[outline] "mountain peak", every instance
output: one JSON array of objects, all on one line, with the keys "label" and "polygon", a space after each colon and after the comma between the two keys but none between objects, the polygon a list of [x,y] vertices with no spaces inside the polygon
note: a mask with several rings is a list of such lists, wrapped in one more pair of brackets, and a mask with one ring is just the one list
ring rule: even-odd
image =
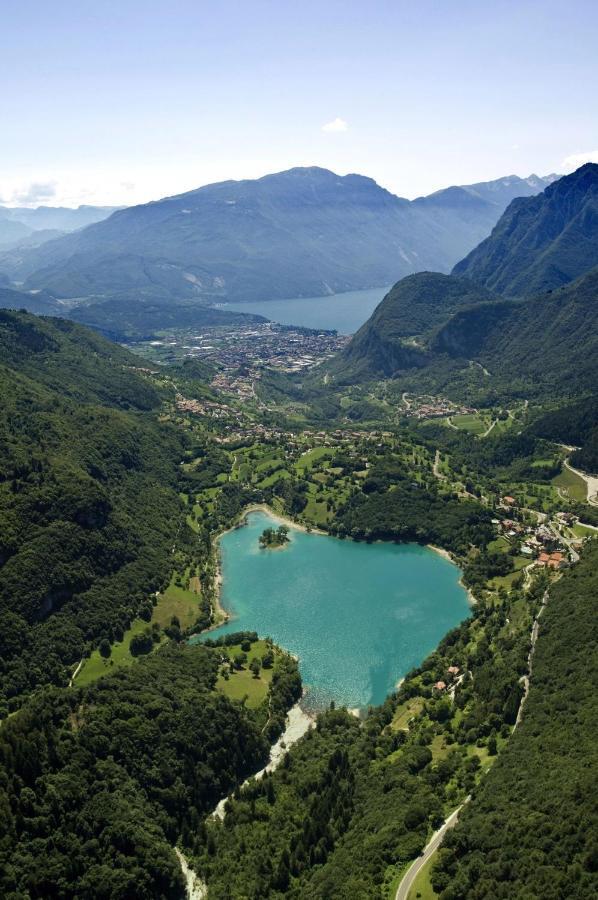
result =
[{"label": "mountain peak", "polygon": [[587,163],[571,174],[552,182],[537,196],[514,199],[497,223],[490,236],[454,267],[453,273],[468,277],[490,289],[506,295],[519,296],[557,288],[580,276],[598,264],[598,164]]}]

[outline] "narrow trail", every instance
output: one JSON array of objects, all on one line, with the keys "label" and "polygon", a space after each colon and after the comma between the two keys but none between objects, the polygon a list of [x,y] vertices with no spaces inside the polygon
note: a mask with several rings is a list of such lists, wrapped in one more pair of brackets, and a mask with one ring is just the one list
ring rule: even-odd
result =
[{"label": "narrow trail", "polygon": [[530,650],[528,656],[528,673],[522,677],[521,681],[524,686],[524,693],[519,708],[513,731],[518,727],[522,719],[524,708],[528,697],[534,653],[539,632],[539,621],[542,614],[548,603],[549,593],[547,589],[543,596],[540,608],[535,618],[532,626]]},{"label": "narrow trail", "polygon": [[498,423],[498,419],[494,419],[491,423],[489,427],[487,429],[481,436],[483,438],[487,437]]},{"label": "narrow trail", "polygon": [[436,452],[433,467],[433,473],[436,478],[440,480],[447,481],[447,476],[440,471],[440,465],[441,461],[440,452],[437,448]]},{"label": "narrow trail", "polygon": [[73,673],[69,681],[69,687],[70,689],[73,685],[77,676],[79,673],[84,663],[84,659],[81,659]]}]

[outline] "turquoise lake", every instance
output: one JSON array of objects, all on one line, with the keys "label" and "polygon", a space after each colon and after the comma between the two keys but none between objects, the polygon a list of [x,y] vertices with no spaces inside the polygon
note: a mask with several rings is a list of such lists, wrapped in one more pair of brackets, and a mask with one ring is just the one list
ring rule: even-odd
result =
[{"label": "turquoise lake", "polygon": [[209,636],[214,637],[241,630],[254,630],[274,641],[299,657],[302,679],[308,691],[305,704],[316,708],[332,701],[353,708],[381,703],[407,671],[421,662],[447,632],[470,614],[465,590],[459,585],[460,570],[434,551],[413,544],[359,543],[290,529],[291,542],[282,550],[261,550],[257,542],[264,528],[279,523],[265,512],[248,513],[247,524],[223,535],[220,542],[223,578],[221,603],[233,618]]}]

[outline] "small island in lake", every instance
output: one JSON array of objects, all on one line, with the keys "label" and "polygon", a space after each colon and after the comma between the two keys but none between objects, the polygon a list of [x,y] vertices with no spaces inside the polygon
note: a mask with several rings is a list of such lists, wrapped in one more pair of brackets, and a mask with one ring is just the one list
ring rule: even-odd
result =
[{"label": "small island in lake", "polygon": [[285,546],[290,540],[288,535],[289,529],[286,525],[282,524],[276,529],[271,527],[265,528],[259,538],[259,544],[262,549],[279,549]]}]

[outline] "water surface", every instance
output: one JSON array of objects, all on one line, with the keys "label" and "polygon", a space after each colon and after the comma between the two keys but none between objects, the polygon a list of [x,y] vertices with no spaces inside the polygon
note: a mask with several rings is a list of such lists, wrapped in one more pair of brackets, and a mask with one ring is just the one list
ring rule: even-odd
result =
[{"label": "water surface", "polygon": [[262,636],[269,636],[299,657],[303,681],[309,691],[307,700],[311,706],[322,706],[332,701],[352,708],[381,703],[403,675],[434,649],[445,633],[469,615],[466,591],[458,584],[460,569],[426,547],[385,543],[367,544],[290,530],[291,543],[281,550],[261,550],[257,541],[264,528],[278,523],[265,512],[252,512],[247,517],[248,524],[224,535],[221,540],[223,581],[221,602],[234,618],[209,636],[215,636],[240,630],[255,630]]},{"label": "water surface", "polygon": [[355,291],[320,297],[308,297],[294,299],[231,303],[224,305],[224,309],[263,315],[269,319],[285,325],[295,325],[318,329],[335,329],[341,334],[353,334],[368,318],[391,287],[386,287]]}]

